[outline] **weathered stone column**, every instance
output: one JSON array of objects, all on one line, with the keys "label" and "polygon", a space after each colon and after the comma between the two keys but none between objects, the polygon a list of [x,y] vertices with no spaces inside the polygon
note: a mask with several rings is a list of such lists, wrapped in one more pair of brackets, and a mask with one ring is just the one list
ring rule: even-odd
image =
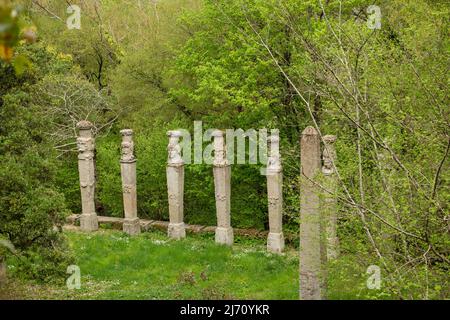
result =
[{"label": "weathered stone column", "polygon": [[305,300],[317,300],[322,299],[321,287],[322,283],[321,278],[321,248],[319,194],[318,188],[312,181],[320,171],[321,167],[321,159],[320,138],[316,129],[312,127],[307,127],[303,132],[301,138],[301,181],[300,226],[300,248],[299,252],[300,268],[300,299]]},{"label": "weathered stone column", "polygon": [[221,130],[216,130],[211,134],[214,138],[214,157],[213,168],[215,187],[216,210],[217,218],[217,225],[215,233],[215,242],[220,244],[231,245],[233,244],[234,240],[233,230],[231,226],[230,201],[231,191],[230,181],[231,175],[231,168],[227,160],[224,139],[224,134]]},{"label": "weathered stone column", "polygon": [[7,278],[7,266],[6,262],[3,257],[0,256],[0,285],[1,285],[6,282]]},{"label": "weathered stone column", "polygon": [[179,144],[179,140],[182,135],[180,131],[168,131],[167,135],[169,136],[168,154],[167,175],[168,198],[169,204],[169,215],[168,236],[171,238],[178,239],[185,238],[186,234],[185,229],[183,209],[184,185],[184,163],[181,154],[181,147]]},{"label": "weathered stone column", "polygon": [[95,193],[95,178],[94,155],[95,143],[91,133],[92,125],[89,121],[80,121],[77,125],[79,132],[79,137],[77,138],[78,158],[79,176],[81,193],[82,207],[82,213],[80,219],[80,226],[82,231],[94,231],[98,229],[98,221],[95,209],[95,203],[94,199]]},{"label": "weathered stone column", "polygon": [[337,222],[337,199],[336,195],[337,189],[337,183],[334,163],[336,163],[336,153],[334,144],[336,140],[336,136],[332,135],[327,135],[323,137],[324,144],[323,155],[323,163],[322,172],[324,176],[324,187],[325,189],[322,206],[322,216],[326,224],[325,228],[326,236],[326,256],[328,261],[336,258],[338,254]]},{"label": "weathered stone column", "polygon": [[282,190],[283,182],[282,169],[279,148],[279,135],[271,135],[268,139],[270,143],[270,154],[268,158],[268,163],[266,173],[267,179],[268,201],[269,225],[269,232],[267,242],[267,249],[269,252],[280,253],[284,250],[284,239],[282,227],[283,203],[283,197]]},{"label": "weathered stone column", "polygon": [[130,129],[125,129],[120,131],[122,138],[122,142],[121,147],[122,153],[120,162],[121,166],[122,190],[123,194],[124,216],[123,231],[131,235],[135,235],[140,233],[140,222],[137,216],[137,202],[136,179],[136,160],[134,156],[134,152],[133,131]]}]

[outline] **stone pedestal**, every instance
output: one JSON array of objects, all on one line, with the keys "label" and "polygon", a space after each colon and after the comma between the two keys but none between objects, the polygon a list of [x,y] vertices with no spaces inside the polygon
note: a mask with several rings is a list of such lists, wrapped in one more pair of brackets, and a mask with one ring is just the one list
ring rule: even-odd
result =
[{"label": "stone pedestal", "polygon": [[300,247],[299,251],[300,271],[300,299],[305,300],[318,300],[322,299],[322,280],[321,247],[319,193],[318,187],[312,182],[320,172],[321,166],[321,160],[320,137],[316,129],[312,127],[307,127],[303,132],[301,138],[301,181],[300,226]]},{"label": "stone pedestal", "polygon": [[233,245],[234,239],[233,229],[230,227],[216,227],[215,234],[215,242],[219,244],[229,245],[229,246]]},{"label": "stone pedestal", "polygon": [[169,136],[168,155],[168,161],[166,170],[167,178],[169,209],[169,216],[168,235],[170,238],[177,239],[185,238],[186,236],[184,221],[183,205],[184,197],[184,163],[181,156],[181,148],[179,144],[179,140],[182,135],[182,133],[178,131],[170,131],[166,134]]},{"label": "stone pedestal", "polygon": [[123,232],[124,232],[130,235],[135,235],[140,234],[141,230],[140,226],[140,222],[139,218],[125,218],[123,224]]},{"label": "stone pedestal", "polygon": [[136,160],[134,156],[134,152],[133,131],[130,129],[125,129],[120,131],[122,136],[121,153],[121,168],[122,188],[123,196],[124,216],[123,231],[131,235],[135,235],[140,233],[140,223],[137,214],[137,202],[136,179]]},{"label": "stone pedestal", "polygon": [[337,190],[337,180],[335,171],[336,153],[334,144],[336,140],[336,136],[332,135],[327,135],[323,137],[324,144],[323,155],[323,163],[322,172],[324,176],[324,188],[330,192],[325,192],[321,206],[322,208],[322,216],[325,222],[326,244],[326,257],[328,261],[336,258],[338,254],[337,222],[337,198],[336,194]]},{"label": "stone pedestal", "polygon": [[215,130],[212,135],[214,138],[214,156],[213,169],[215,188],[216,211],[217,217],[217,226],[215,234],[215,242],[221,244],[232,245],[234,241],[233,230],[231,226],[230,201],[231,191],[230,181],[231,177],[231,168],[226,158],[224,138],[224,133],[219,130]]},{"label": "stone pedestal", "polygon": [[86,214],[82,213],[80,217],[80,229],[83,231],[89,232],[98,230],[98,218],[96,214],[97,213]]},{"label": "stone pedestal", "polygon": [[279,135],[272,135],[269,137],[270,147],[270,156],[268,157],[268,161],[266,173],[267,180],[268,202],[269,224],[269,232],[267,240],[267,251],[275,253],[281,253],[284,249],[284,239],[282,227],[283,203],[283,198],[282,187],[283,183],[282,178],[282,169],[279,151]]},{"label": "stone pedestal", "polygon": [[91,130],[93,125],[88,121],[81,121],[76,125],[79,130],[79,135],[77,139],[79,176],[82,206],[82,213],[80,219],[80,226],[82,231],[86,231],[88,232],[98,230],[98,221],[95,209],[95,176],[94,153],[95,145]]},{"label": "stone pedestal", "polygon": [[168,235],[170,238],[177,239],[185,238],[186,237],[185,226],[184,222],[180,222],[182,223],[169,223],[168,228]]},{"label": "stone pedestal", "polygon": [[267,240],[267,250],[270,252],[275,253],[279,253],[283,252],[285,246],[285,242],[283,233],[281,232],[269,232]]}]

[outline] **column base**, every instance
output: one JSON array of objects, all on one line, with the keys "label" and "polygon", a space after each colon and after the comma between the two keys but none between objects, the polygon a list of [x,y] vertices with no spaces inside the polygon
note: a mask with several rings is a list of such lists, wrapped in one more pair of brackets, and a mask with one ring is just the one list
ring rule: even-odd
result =
[{"label": "column base", "polygon": [[229,246],[233,245],[234,241],[233,229],[230,227],[224,228],[226,227],[217,227],[215,231],[215,242],[220,244],[229,245]]},{"label": "column base", "polygon": [[300,285],[299,296],[300,300],[323,300],[324,298],[322,288],[322,280],[321,282],[319,271],[303,271],[300,268]]},{"label": "column base", "polygon": [[123,224],[123,232],[124,232],[130,235],[136,235],[140,234],[141,230],[140,227],[140,222],[138,218],[134,218],[130,219],[125,218]]},{"label": "column base", "polygon": [[80,227],[82,231],[90,232],[98,230],[98,219],[96,213],[91,213],[89,214],[81,214],[80,219]]},{"label": "column base", "polygon": [[270,233],[268,234],[267,243],[267,251],[274,253],[280,253],[284,250],[284,246],[285,246],[283,233]]},{"label": "column base", "polygon": [[183,223],[169,223],[168,228],[168,237],[173,239],[177,239],[178,240],[186,237],[185,224]]}]

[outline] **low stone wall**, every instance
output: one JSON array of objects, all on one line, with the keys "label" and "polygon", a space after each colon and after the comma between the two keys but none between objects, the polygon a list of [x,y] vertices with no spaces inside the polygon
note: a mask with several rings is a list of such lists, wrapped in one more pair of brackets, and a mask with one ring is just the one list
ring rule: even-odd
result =
[{"label": "low stone wall", "polygon": [[[142,231],[145,232],[155,230],[167,231],[169,223],[168,221],[148,220],[144,219],[140,219],[140,226]],[[123,225],[125,218],[98,216],[98,225],[110,225],[112,229],[123,230]],[[236,228],[234,230],[234,234],[241,236],[255,237],[260,238],[266,238],[268,234],[268,231],[262,231],[255,229],[242,229]],[[196,234],[197,233],[215,233],[216,226],[211,226],[195,225],[185,224],[185,228],[188,232]],[[74,214],[69,216],[66,220],[69,225],[79,225],[81,214]]]}]

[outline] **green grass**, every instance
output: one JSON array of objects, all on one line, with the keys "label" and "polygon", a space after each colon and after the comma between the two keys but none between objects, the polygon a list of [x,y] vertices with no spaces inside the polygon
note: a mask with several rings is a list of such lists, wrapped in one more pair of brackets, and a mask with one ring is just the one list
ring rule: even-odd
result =
[{"label": "green grass", "polygon": [[297,295],[297,262],[295,256],[291,258],[268,254],[253,245],[242,245],[237,248],[232,248],[216,245],[212,239],[189,237],[182,241],[171,241],[162,233],[146,233],[136,237],[129,237],[119,232],[109,232],[102,234],[86,235],[79,233],[69,233],[70,242],[77,256],[77,261],[82,273],[82,279],[101,281],[109,284],[108,289],[101,293],[99,298],[164,299],[200,299],[215,298],[294,299]]},{"label": "green grass", "polygon": [[[266,252],[264,239],[236,237],[233,248],[214,244],[214,234],[189,234],[186,239],[179,241],[169,240],[164,232],[157,231],[147,232],[135,237],[130,237],[120,231],[103,229],[91,234],[72,231],[65,232],[75,257],[75,264],[79,266],[81,271],[81,290],[68,290],[64,282],[44,284],[21,279],[20,275],[14,275],[14,262],[9,263],[12,278],[6,286],[0,287],[0,299],[157,299],[298,299],[298,250],[289,246],[283,255],[270,254]],[[385,299],[389,297],[384,291],[367,289],[365,269],[355,262],[355,257],[351,255],[341,257],[329,266],[327,298],[332,299]]]},{"label": "green grass", "polygon": [[[76,258],[76,263],[81,269],[81,290],[68,290],[64,284],[56,285],[32,285],[28,283],[22,283],[23,287],[18,294],[26,298],[63,299],[296,299],[298,295],[298,257],[293,249],[282,256],[266,253],[263,240],[237,238],[238,244],[232,248],[214,244],[213,235],[190,235],[182,241],[169,240],[166,235],[160,232],[148,232],[135,237],[130,237],[118,231],[110,230],[102,230],[93,234],[86,234],[78,232],[66,232],[67,236]],[[34,297],[35,291],[39,291],[39,297]]]}]

